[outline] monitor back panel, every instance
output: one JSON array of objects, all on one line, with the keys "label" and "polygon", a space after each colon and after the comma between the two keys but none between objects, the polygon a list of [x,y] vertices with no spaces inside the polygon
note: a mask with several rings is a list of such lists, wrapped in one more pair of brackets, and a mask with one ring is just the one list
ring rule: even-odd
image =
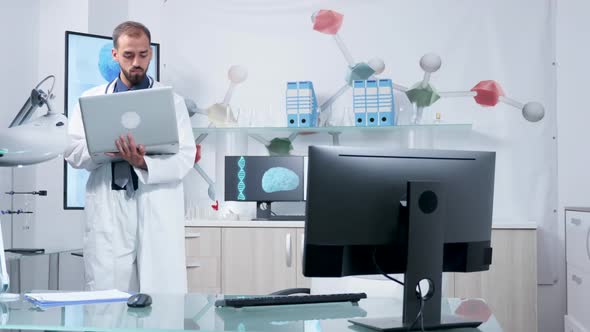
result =
[{"label": "monitor back panel", "polygon": [[490,241],[493,200],[495,154],[491,152],[428,150],[400,150],[366,149],[346,147],[310,147],[308,168],[306,241],[311,244],[326,245],[393,245],[402,235],[399,220],[405,220],[401,206],[406,197],[407,181],[441,181],[444,185],[447,213],[444,237],[444,243],[460,243],[478,241]]}]

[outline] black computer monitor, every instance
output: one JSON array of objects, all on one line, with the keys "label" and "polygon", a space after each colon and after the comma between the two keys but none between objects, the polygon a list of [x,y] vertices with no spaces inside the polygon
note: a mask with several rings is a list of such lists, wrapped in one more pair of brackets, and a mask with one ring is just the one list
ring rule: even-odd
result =
[{"label": "black computer monitor", "polygon": [[256,219],[265,220],[270,220],[276,217],[271,209],[271,202],[290,201],[304,201],[304,161],[302,156],[225,156],[225,201],[250,201],[257,202],[257,210]]},{"label": "black computer monitor", "polygon": [[[495,159],[495,152],[431,150],[406,149],[406,150],[310,146],[308,155],[307,194],[303,272],[306,277],[337,277],[351,275],[405,273],[403,320],[396,323],[391,320],[366,322],[361,320],[352,322],[375,328],[379,326],[407,330],[421,312],[425,327],[449,327],[478,326],[478,322],[456,322],[456,317],[440,317],[442,272],[467,272],[488,270],[491,263],[491,232]],[[424,278],[429,282],[427,297],[417,296],[416,287]]]}]

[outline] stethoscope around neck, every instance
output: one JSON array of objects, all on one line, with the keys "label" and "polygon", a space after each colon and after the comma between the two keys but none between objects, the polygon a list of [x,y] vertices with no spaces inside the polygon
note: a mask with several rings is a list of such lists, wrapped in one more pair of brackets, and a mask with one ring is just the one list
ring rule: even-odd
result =
[{"label": "stethoscope around neck", "polygon": [[[112,94],[111,85],[113,88],[114,91],[114,85],[119,79],[119,77],[118,77],[113,80],[106,86],[104,94],[108,94],[110,90]],[[153,78],[148,75],[149,85],[150,86],[147,88],[152,88],[154,84],[155,80]]]}]

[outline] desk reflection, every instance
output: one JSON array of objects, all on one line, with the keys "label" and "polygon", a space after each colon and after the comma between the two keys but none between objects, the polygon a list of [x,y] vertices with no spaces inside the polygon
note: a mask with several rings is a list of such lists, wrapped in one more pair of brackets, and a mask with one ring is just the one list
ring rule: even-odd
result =
[{"label": "desk reflection", "polygon": [[326,303],[322,304],[294,305],[275,306],[234,308],[222,307],[224,308],[215,308],[215,313],[223,326],[216,326],[216,329],[227,331],[305,331],[316,331],[320,320],[325,321],[335,319],[341,319],[365,317],[368,313],[356,304],[346,303]]}]

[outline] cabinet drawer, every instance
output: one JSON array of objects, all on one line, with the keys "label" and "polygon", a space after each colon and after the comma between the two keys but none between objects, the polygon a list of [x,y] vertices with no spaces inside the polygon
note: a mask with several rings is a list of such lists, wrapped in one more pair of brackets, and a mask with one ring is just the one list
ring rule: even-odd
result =
[{"label": "cabinet drawer", "polygon": [[583,328],[573,317],[566,315],[564,318],[564,332],[589,332]]},{"label": "cabinet drawer", "polygon": [[566,260],[569,266],[573,265],[589,274],[590,272],[590,213],[586,212],[572,211],[566,211]]},{"label": "cabinet drawer", "polygon": [[188,257],[221,257],[221,228],[211,228],[185,227],[185,233],[186,255]]},{"label": "cabinet drawer", "polygon": [[189,292],[208,293],[221,293],[220,258],[210,257],[187,257],[186,260],[187,270],[188,288]]},{"label": "cabinet drawer", "polygon": [[590,292],[590,274],[581,272],[580,270],[572,266],[568,266],[567,270],[567,311],[568,315],[580,324],[585,330],[590,330],[590,316],[588,313],[587,303]]}]

